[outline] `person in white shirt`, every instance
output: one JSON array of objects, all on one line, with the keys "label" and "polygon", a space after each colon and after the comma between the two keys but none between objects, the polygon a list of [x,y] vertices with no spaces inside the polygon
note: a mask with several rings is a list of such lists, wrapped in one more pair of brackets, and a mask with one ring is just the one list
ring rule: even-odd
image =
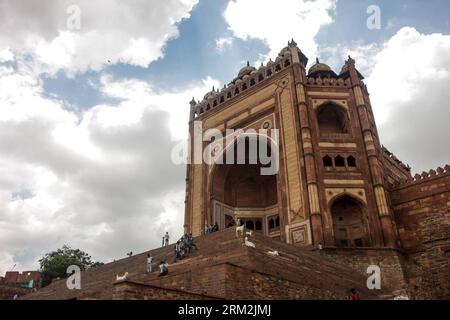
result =
[{"label": "person in white shirt", "polygon": [[150,273],[152,272],[152,261],[153,259],[151,255],[149,253],[147,256],[147,272]]},{"label": "person in white shirt", "polygon": [[159,276],[164,276],[168,274],[168,265],[165,261],[161,261],[159,267],[160,271]]},{"label": "person in white shirt", "polygon": [[164,237],[164,245],[167,246],[169,245],[169,234],[167,231]]}]

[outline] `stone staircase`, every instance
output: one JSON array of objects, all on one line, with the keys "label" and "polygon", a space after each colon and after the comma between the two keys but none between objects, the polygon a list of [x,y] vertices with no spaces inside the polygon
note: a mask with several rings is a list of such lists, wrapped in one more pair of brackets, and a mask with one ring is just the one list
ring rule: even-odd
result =
[{"label": "stone staircase", "polygon": [[[352,268],[320,254],[311,247],[299,247],[280,242],[255,233],[248,239],[255,244],[256,248],[244,247],[242,237],[236,238],[234,229],[227,229],[222,231],[196,238],[195,242],[198,248],[193,250],[186,258],[172,264],[173,245],[153,250],[84,271],[81,278],[82,289],[70,291],[66,287],[65,280],[57,281],[35,293],[22,297],[26,299],[113,299],[116,276],[128,272],[128,279],[138,283],[164,288],[173,289],[214,297],[229,299],[344,299],[350,287],[357,289],[363,299],[388,299],[390,292],[384,291],[370,292],[366,287],[366,276],[356,272]],[[158,277],[158,265],[161,260],[166,260],[169,264],[169,274],[164,277]],[[152,273],[146,273],[146,260],[148,252],[152,255],[154,263]],[[280,256],[271,256],[267,251],[279,251]]]}]

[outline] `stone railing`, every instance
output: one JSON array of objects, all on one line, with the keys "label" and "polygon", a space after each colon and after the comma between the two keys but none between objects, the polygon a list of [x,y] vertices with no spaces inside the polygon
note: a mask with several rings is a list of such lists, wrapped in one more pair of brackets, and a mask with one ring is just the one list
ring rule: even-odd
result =
[{"label": "stone railing", "polygon": [[450,165],[446,165],[444,168],[440,167],[439,167],[435,170],[431,170],[427,172],[422,172],[422,174],[418,174],[414,175],[415,176],[410,179],[406,179],[397,183],[398,184],[392,185],[395,187],[403,186],[415,183],[419,183],[428,181],[433,179],[442,177],[446,176],[450,174]]},{"label": "stone railing", "polygon": [[408,172],[412,171],[411,170],[410,166],[405,164],[400,160],[391,152],[386,148],[387,147],[382,146],[382,149],[384,157],[394,165],[397,165]]},{"label": "stone railing", "polygon": [[318,77],[316,78],[312,77],[308,77],[307,80],[307,84],[313,86],[328,86],[343,87],[347,87],[351,86],[351,83],[350,78],[345,79],[341,78],[323,77],[325,78]]},{"label": "stone railing", "polygon": [[238,78],[231,83],[220,90],[209,92],[208,97],[201,102],[191,102],[191,119],[196,119],[209,111],[230,100],[258,84],[272,77],[276,74],[291,66],[292,64],[292,59],[290,50],[283,50],[275,61],[270,60],[265,66],[263,65],[257,70],[252,71],[250,74],[245,75],[241,78]]}]

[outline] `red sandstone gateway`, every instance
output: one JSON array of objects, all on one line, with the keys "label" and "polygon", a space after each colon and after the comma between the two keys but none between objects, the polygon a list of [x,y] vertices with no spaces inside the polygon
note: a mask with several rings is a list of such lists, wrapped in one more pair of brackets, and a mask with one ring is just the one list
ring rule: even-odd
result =
[{"label": "red sandstone gateway", "polygon": [[[307,58],[292,40],[275,59],[257,69],[247,64],[227,87],[207,93],[201,102],[191,101],[190,136],[194,133],[194,121],[201,121],[204,129],[217,129],[223,132],[227,129],[278,129],[280,133],[279,148],[279,171],[271,176],[260,176],[262,164],[188,164],[186,186],[185,233],[193,233],[198,248],[186,258],[169,266],[169,274],[163,277],[146,272],[146,259],[148,252],[157,261],[171,261],[173,254],[171,245],[82,272],[82,290],[68,291],[64,281],[60,281],[24,298],[29,299],[334,299],[347,299],[350,288],[355,288],[361,299],[386,299],[402,296],[418,299],[450,299],[450,166],[411,177],[411,169],[381,145],[367,88],[354,60],[349,57],[338,74],[318,60],[306,73]],[[242,137],[238,136],[230,146],[222,140],[214,141],[224,151],[235,146]],[[216,223],[221,231],[204,236],[204,226]],[[239,219],[245,226],[245,233],[236,237],[235,224]],[[381,281],[380,289],[369,289],[373,277]],[[116,274],[129,273],[128,279],[115,282]],[[367,274],[367,270],[380,270],[380,274]]]}]

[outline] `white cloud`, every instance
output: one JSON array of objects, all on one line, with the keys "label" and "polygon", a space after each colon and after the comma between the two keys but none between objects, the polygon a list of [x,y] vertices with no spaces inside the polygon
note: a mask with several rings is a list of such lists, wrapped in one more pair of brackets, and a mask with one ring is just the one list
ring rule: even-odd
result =
[{"label": "white cloud", "polygon": [[131,125],[140,119],[143,111],[147,108],[154,110],[167,112],[170,116],[169,123],[169,127],[172,139],[178,140],[187,138],[189,116],[189,102],[193,97],[197,98],[201,97],[213,87],[220,87],[220,83],[210,77],[208,77],[198,83],[188,86],[184,89],[172,92],[162,92],[156,93],[153,87],[146,82],[133,79],[112,80],[109,76],[104,76],[101,81],[102,85],[101,91],[107,96],[122,99],[125,101],[122,106],[124,108],[104,108],[102,113],[97,113],[97,117],[102,124],[106,126],[113,124],[117,121]]},{"label": "white cloud", "polygon": [[7,49],[0,50],[0,63],[8,62],[13,60],[14,59],[14,55],[10,49],[9,48]]},{"label": "white cloud", "polygon": [[231,48],[233,44],[234,40],[232,37],[223,37],[216,39],[216,49],[219,54],[223,53],[227,48]]},{"label": "white cloud", "polygon": [[251,38],[256,38],[265,41],[269,47],[270,51],[267,57],[276,57],[279,51],[287,45],[287,41],[294,38],[306,55],[313,58],[317,53],[317,45],[315,38],[321,27],[330,24],[333,20],[330,14],[334,11],[336,1],[332,0],[287,0],[282,2],[275,0],[236,0],[229,2],[224,15],[230,29],[236,37],[244,39]]},{"label": "white cloud", "polygon": [[66,243],[89,252],[96,260],[107,261],[122,257],[131,250],[136,252],[159,246],[161,235],[167,230],[176,238],[182,231],[185,167],[171,164],[171,149],[182,139],[186,139],[190,99],[207,91],[218,82],[209,78],[189,86],[177,92],[158,92],[149,84],[141,80],[129,79],[118,80],[106,75],[101,78],[99,90],[108,98],[116,98],[118,103],[97,105],[77,116],[66,108],[62,101],[45,97],[41,82],[37,76],[22,69],[0,66],[0,197],[0,274],[17,263],[16,270],[37,268],[36,260],[45,253]]},{"label": "white cloud", "polygon": [[374,55],[373,67],[370,75],[366,80],[371,97],[372,106],[378,123],[381,141],[404,161],[411,164],[414,172],[419,172],[444,165],[450,160],[450,150],[447,146],[450,133],[449,110],[450,93],[447,86],[450,81],[450,35],[436,34],[421,34],[415,28],[405,27],[384,44],[378,54]]},{"label": "white cloud", "polygon": [[[23,2],[19,1],[3,1],[0,13],[0,53],[9,48],[16,56],[23,57],[28,61],[31,55],[35,72],[46,72],[54,75],[58,70],[63,69],[70,75],[92,69],[97,71],[110,61],[114,64],[119,62],[144,67],[163,56],[163,49],[166,42],[170,39],[178,36],[178,29],[176,24],[184,18],[189,17],[189,13],[198,0],[170,0],[166,1],[152,0],[127,1],[111,0],[92,1],[88,0],[65,0],[59,1],[43,0],[38,2],[32,1]],[[68,29],[67,20],[72,17],[72,13],[67,14],[67,8],[73,5],[79,6],[80,12],[80,29]]]},{"label": "white cloud", "polygon": [[334,67],[338,73],[347,55],[351,55],[356,61],[358,70],[366,77],[365,81],[367,85],[378,126],[381,142],[393,152],[402,160],[412,166],[413,172],[420,172],[448,164],[450,157],[450,149],[446,147],[450,133],[449,110],[450,92],[447,87],[450,80],[450,35],[438,34],[421,34],[413,27],[403,27],[391,38],[382,44],[372,43],[354,42],[320,49],[321,53],[329,56],[325,62]]},{"label": "white cloud", "polygon": [[[339,73],[348,56],[350,56],[357,61],[357,69],[366,77],[371,73],[376,62],[374,58],[381,50],[382,48],[379,44],[375,43],[366,44],[366,43],[359,41],[355,41],[350,44],[338,44],[328,47],[323,47],[319,48],[319,55],[321,59],[321,62],[327,63],[336,73]],[[325,55],[326,59],[323,58]]]}]

